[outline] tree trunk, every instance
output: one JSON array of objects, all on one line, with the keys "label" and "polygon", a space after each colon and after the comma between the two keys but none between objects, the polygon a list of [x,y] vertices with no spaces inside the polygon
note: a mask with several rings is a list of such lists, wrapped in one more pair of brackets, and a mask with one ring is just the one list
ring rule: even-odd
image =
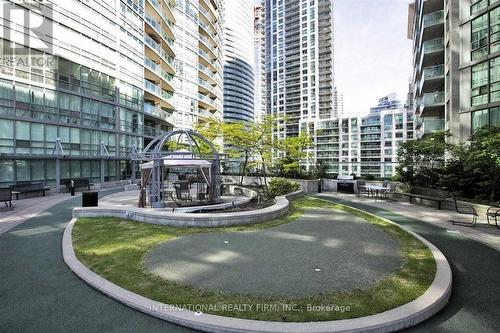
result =
[{"label": "tree trunk", "polygon": [[243,166],[242,174],[240,180],[240,186],[243,186],[244,177],[246,174],[246,169],[248,162],[249,157],[248,156],[248,151],[245,151],[245,158]]}]

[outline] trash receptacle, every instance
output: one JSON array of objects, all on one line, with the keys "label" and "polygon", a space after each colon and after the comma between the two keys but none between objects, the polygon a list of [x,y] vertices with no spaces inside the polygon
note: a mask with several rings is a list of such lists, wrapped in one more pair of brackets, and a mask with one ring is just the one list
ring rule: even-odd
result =
[{"label": "trash receptacle", "polygon": [[83,192],[82,195],[82,207],[97,207],[98,205],[98,192]]}]

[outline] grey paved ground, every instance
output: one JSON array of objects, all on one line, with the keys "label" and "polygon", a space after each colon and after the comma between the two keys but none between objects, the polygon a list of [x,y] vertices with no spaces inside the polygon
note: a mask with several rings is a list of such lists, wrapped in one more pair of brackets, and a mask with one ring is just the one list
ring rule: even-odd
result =
[{"label": "grey paved ground", "polygon": [[456,233],[448,231],[449,222],[443,218],[441,226],[423,222],[409,216],[405,216],[404,212],[398,213],[356,202],[334,198],[328,195],[318,195],[328,200],[347,204],[389,219],[419,234],[438,247],[447,258],[451,266],[453,275],[453,287],[450,302],[443,310],[433,317],[413,328],[405,330],[405,332],[438,333],[500,333],[500,317],[499,313],[500,295],[500,252],[487,246]]},{"label": "grey paved ground", "polygon": [[[72,273],[63,262],[61,255],[61,240],[63,229],[71,217],[71,208],[79,204],[80,198],[60,204],[12,229],[0,237],[0,332],[170,332],[193,332],[142,314],[115,302],[89,287]],[[444,229],[404,215],[359,203],[345,202],[392,220],[418,233],[433,243],[447,256],[453,271],[453,293],[448,306],[437,315],[414,328],[404,332],[441,333],[496,333],[500,331],[499,305],[500,301],[500,252],[482,244],[454,233],[449,233]],[[443,227],[449,226],[443,220]]]},{"label": "grey paved ground", "polygon": [[144,262],[150,271],[167,279],[191,286],[236,293],[241,293],[265,296],[275,295],[290,296],[301,296],[367,287],[385,275],[397,269],[401,264],[399,245],[379,228],[347,213],[328,209],[308,209],[302,217],[291,223],[258,232],[232,233],[212,233],[189,236],[166,242],[154,248]]},{"label": "grey paved ground", "polygon": [[21,224],[0,236],[0,332],[135,332],[192,332],[192,331],[161,321],[136,311],[116,302],[94,290],[76,277],[63,262],[61,252],[61,242],[63,230],[71,218],[71,209],[81,204],[81,198],[76,198],[60,204]]}]

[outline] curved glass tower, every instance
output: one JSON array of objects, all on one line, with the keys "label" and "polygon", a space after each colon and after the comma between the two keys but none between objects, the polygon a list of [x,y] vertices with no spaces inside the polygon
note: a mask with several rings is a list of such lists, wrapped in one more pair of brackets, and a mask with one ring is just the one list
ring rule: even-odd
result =
[{"label": "curved glass tower", "polygon": [[254,59],[253,55],[254,35],[254,9],[253,0],[234,0],[225,2],[225,6],[224,39],[225,43],[224,60],[224,120],[227,122],[254,122],[254,72],[253,65]]}]

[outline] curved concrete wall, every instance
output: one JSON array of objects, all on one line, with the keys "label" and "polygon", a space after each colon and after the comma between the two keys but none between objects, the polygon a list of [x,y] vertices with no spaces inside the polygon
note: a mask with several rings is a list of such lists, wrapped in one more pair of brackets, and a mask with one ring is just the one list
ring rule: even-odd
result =
[{"label": "curved concrete wall", "polygon": [[133,207],[81,207],[73,209],[73,218],[94,217],[114,217],[133,220],[146,223],[177,227],[201,227],[205,228],[252,224],[261,223],[281,217],[288,213],[289,209],[289,201],[303,194],[301,190],[284,196],[276,197],[276,203],[272,206],[257,210],[225,213],[171,213],[164,210],[156,210]]}]

